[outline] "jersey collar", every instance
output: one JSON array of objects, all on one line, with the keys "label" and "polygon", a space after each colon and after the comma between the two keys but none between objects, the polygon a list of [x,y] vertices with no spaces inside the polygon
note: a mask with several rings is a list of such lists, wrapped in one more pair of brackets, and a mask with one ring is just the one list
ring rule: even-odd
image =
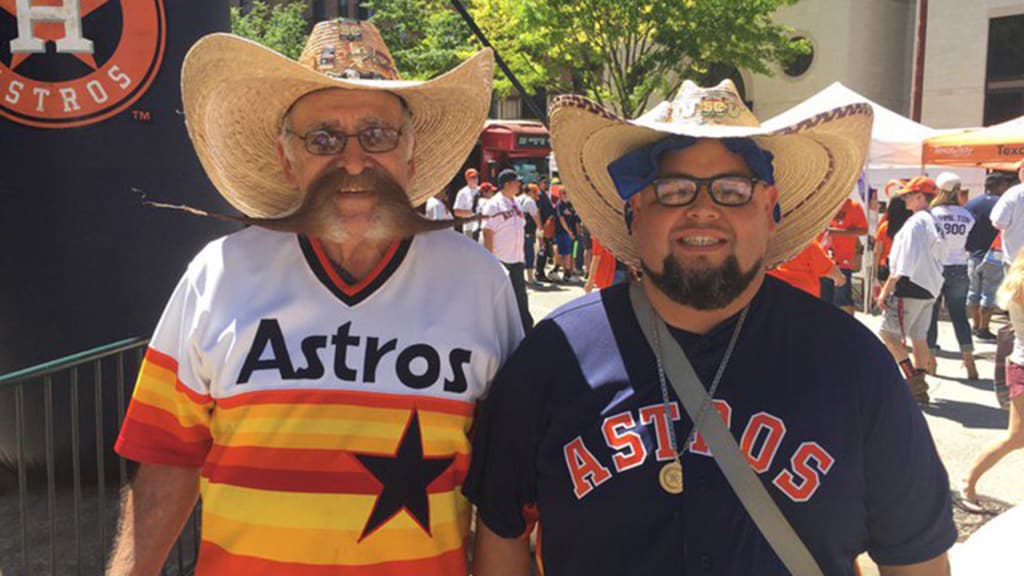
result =
[{"label": "jersey collar", "polygon": [[387,281],[398,269],[405,258],[412,243],[413,237],[397,241],[391,244],[378,264],[366,277],[354,284],[346,282],[337,272],[327,256],[321,241],[315,238],[298,235],[300,247],[308,265],[318,279],[331,293],[348,306],[355,306],[366,299],[384,285]]}]

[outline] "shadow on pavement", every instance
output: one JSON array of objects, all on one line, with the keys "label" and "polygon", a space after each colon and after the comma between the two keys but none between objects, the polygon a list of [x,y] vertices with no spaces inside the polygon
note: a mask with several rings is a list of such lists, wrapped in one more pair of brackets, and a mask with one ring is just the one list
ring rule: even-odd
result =
[{"label": "shadow on pavement", "polygon": [[530,290],[538,292],[560,292],[565,291],[566,288],[557,284],[539,283],[535,285],[527,285]]},{"label": "shadow on pavement", "polygon": [[992,378],[986,378],[975,380],[969,380],[964,377],[957,377],[945,376],[941,374],[934,375],[929,375],[927,378],[941,380],[945,382],[955,383],[968,386],[976,389],[994,393],[994,384]]},{"label": "shadow on pavement", "polygon": [[923,411],[930,415],[956,421],[968,428],[982,428],[1000,430],[1006,429],[1007,425],[1008,413],[1000,409],[971,403],[945,399],[936,399]]}]

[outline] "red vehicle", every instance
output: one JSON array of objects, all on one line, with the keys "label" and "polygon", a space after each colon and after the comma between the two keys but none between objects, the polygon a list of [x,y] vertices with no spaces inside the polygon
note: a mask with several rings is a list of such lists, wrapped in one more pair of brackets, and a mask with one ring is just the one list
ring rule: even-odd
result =
[{"label": "red vehicle", "polygon": [[478,142],[470,154],[463,168],[453,180],[449,188],[453,193],[465,185],[464,173],[467,168],[475,168],[481,173],[481,182],[495,182],[500,171],[507,168],[513,168],[527,182],[534,182],[549,174],[550,139],[548,131],[541,122],[525,120],[487,120]]}]

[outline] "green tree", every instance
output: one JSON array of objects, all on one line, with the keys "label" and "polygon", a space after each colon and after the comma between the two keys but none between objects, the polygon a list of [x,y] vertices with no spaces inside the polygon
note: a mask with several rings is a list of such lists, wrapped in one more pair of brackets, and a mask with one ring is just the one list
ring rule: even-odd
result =
[{"label": "green tree", "polygon": [[305,18],[306,2],[298,1],[275,5],[271,7],[265,2],[258,0],[246,9],[235,7],[230,8],[231,33],[253,40],[293,59],[298,59],[305,45],[309,30],[309,26]]},{"label": "green tree", "polygon": [[[716,82],[734,68],[771,76],[778,65],[809,49],[806,44],[790,41],[791,30],[772,21],[779,8],[797,3],[793,0],[461,0],[527,91],[533,94],[543,87],[548,93],[569,92],[583,93],[631,118],[645,111],[653,96],[672,95],[686,78],[705,84]],[[404,78],[425,79],[449,70],[478,49],[479,43],[448,0],[371,0],[367,5],[374,10],[373,19],[388,44]],[[510,82],[498,71],[494,90],[503,97],[513,91]]]},{"label": "green tree", "polygon": [[[685,78],[704,83],[717,79],[716,74],[730,66],[762,74],[771,74],[774,66],[808,49],[804,44],[790,41],[791,30],[773,22],[772,16],[779,7],[795,4],[798,0],[646,0],[642,3],[617,0],[477,0],[472,9],[482,29],[493,36],[492,41],[505,55],[507,47],[523,55],[530,64],[522,82],[534,88],[541,85],[583,93],[631,118],[643,112],[654,94],[673,94]],[[523,65],[509,57],[514,72]]]},{"label": "green tree", "polygon": [[399,71],[404,79],[425,80],[451,69],[480,48],[470,30],[448,0],[370,0],[364,5],[373,11],[372,21],[380,31],[394,58]]}]

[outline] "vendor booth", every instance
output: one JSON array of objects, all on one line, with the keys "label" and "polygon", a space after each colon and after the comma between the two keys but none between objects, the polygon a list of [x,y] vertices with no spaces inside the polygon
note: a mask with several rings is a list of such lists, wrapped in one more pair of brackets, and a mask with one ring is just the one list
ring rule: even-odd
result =
[{"label": "vendor booth", "polygon": [[952,166],[973,166],[1004,170],[1014,170],[1018,162],[1024,158],[1024,116],[985,128],[932,137],[925,140],[922,147],[923,163]]}]

